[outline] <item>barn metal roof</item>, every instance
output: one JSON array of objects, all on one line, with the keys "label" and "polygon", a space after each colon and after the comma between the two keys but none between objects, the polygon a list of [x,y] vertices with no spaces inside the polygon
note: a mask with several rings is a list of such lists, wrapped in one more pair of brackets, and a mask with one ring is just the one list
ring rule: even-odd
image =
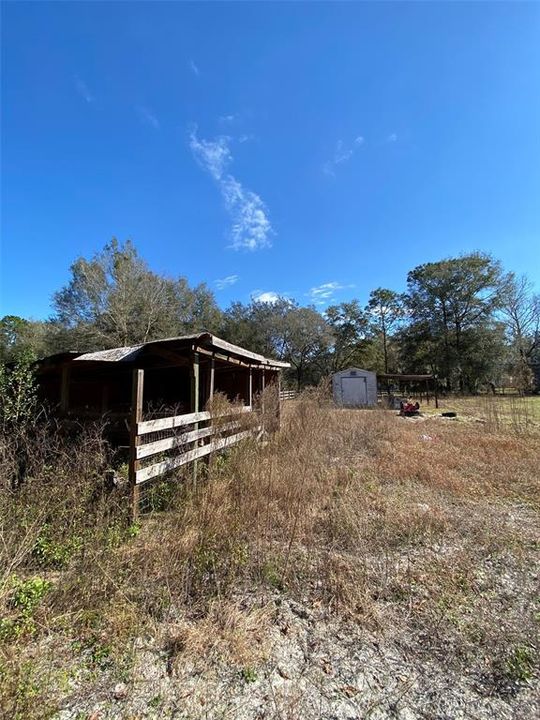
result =
[{"label": "barn metal roof", "polygon": [[215,348],[240,357],[249,359],[263,365],[284,368],[290,367],[289,363],[265,357],[223,340],[207,332],[180,336],[153,341],[138,345],[121,347],[112,349],[81,354],[74,358],[74,362],[83,361],[114,362],[130,362],[136,359],[144,349],[148,348],[178,344],[186,344],[199,343],[206,347]]},{"label": "barn metal roof", "polygon": [[130,361],[136,358],[145,344],[140,345],[128,346],[99,351],[91,352],[82,354],[75,358],[75,361],[94,361],[111,362]]}]

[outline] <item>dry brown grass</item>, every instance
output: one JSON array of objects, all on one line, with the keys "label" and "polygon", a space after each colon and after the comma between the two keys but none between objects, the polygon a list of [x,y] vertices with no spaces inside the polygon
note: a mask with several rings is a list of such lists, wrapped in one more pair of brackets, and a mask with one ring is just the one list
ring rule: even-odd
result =
[{"label": "dry brown grass", "polygon": [[[241,669],[255,666],[267,657],[273,605],[277,597],[289,597],[351,620],[383,635],[396,637],[416,655],[449,663],[475,675],[483,692],[513,693],[536,671],[538,622],[537,591],[540,434],[527,423],[515,426],[431,419],[421,422],[398,419],[393,412],[336,410],[321,394],[308,393],[286,406],[282,430],[263,444],[251,440],[212,460],[199,484],[176,482],[173,491],[161,485],[156,492],[163,510],[145,515],[140,528],[126,525],[123,496],[101,490],[98,469],[106,465],[105,448],[94,433],[69,444],[54,440],[52,449],[43,441],[32,461],[27,484],[16,492],[3,488],[0,558],[3,570],[0,601],[11,628],[1,640],[2,703],[14,717],[45,717],[74,690],[71,680],[78,673],[77,687],[92,687],[98,670],[113,667],[130,681],[135,637],[156,637],[173,664],[181,661],[203,666],[220,658]],[[14,600],[14,574],[22,581],[38,576],[51,583],[25,620]]]}]

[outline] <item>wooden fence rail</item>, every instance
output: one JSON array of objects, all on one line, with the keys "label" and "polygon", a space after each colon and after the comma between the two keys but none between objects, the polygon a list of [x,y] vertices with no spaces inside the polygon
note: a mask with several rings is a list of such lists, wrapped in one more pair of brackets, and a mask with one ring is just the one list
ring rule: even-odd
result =
[{"label": "wooden fence rail", "polygon": [[193,449],[193,450],[183,452],[179,455],[154,464],[146,468],[140,469],[135,472],[136,483],[139,484],[198,459],[217,451],[232,445],[248,437],[253,434],[253,430],[249,430],[226,437],[214,440],[207,444]]},{"label": "wooden fence rail", "polygon": [[210,421],[212,417],[217,418],[226,417],[230,415],[239,414],[246,412],[250,412],[252,408],[249,405],[244,407],[235,408],[231,412],[214,416],[209,411],[203,411],[156,419],[137,423],[137,435],[143,435],[157,431],[173,429],[182,426],[204,421]]},{"label": "wooden fence rail", "polygon": [[283,401],[295,399],[297,396],[297,391],[293,390],[284,390],[280,391],[280,401]]},{"label": "wooden fence rail", "polygon": [[[242,421],[242,417],[252,412],[252,408],[248,406],[235,408],[224,413],[213,415],[209,411],[196,412],[139,422],[135,423],[134,449],[130,463],[130,475],[133,479],[133,484],[138,486],[165,473],[230,446],[261,430],[261,425],[255,421]],[[140,462],[162,454],[167,455],[158,461],[143,467]],[[150,437],[149,441],[145,442],[149,435],[161,434],[167,432],[169,437],[154,439]],[[174,435],[177,430],[182,428],[186,430]],[[209,424],[205,427],[199,427],[199,424]]]}]

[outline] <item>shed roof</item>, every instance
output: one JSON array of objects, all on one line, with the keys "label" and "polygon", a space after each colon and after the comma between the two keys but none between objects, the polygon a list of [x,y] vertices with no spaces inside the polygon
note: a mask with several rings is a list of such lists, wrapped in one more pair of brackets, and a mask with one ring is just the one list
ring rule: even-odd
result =
[{"label": "shed roof", "polygon": [[334,375],[339,375],[351,373],[351,372],[364,374],[369,375],[374,375],[376,374],[372,371],[363,369],[356,367],[349,367],[335,372]]},{"label": "shed roof", "polygon": [[70,355],[75,362],[87,361],[94,362],[133,362],[143,352],[148,348],[167,346],[183,346],[188,347],[196,344],[209,349],[216,349],[232,355],[247,359],[261,365],[278,368],[284,368],[291,367],[288,363],[263,356],[228,342],[208,332],[202,332],[170,338],[166,338],[132,346],[128,346],[93,352]]}]

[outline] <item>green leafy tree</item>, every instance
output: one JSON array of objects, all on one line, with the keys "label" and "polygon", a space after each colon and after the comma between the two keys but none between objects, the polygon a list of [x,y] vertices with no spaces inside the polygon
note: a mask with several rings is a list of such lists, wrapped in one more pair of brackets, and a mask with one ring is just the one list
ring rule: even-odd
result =
[{"label": "green leafy tree", "polygon": [[389,373],[389,342],[391,337],[405,317],[405,313],[403,296],[396,292],[385,288],[378,288],[370,293],[366,311],[371,316],[373,333],[380,341],[382,348],[384,373]]},{"label": "green leafy tree", "polygon": [[29,354],[40,356],[47,354],[49,347],[49,329],[47,323],[38,321],[29,320],[13,315],[6,315],[0,321],[0,362],[10,363]]},{"label": "green leafy tree", "polygon": [[273,329],[273,339],[279,357],[291,363],[298,390],[302,387],[308,378],[312,382],[317,382],[325,371],[324,360],[333,341],[332,333],[323,316],[311,307],[299,307],[294,305],[282,316],[277,316]]},{"label": "green leafy tree", "polygon": [[408,293],[407,302],[410,313],[411,325],[426,329],[433,354],[432,361],[439,369],[439,373],[446,381],[447,388],[451,389],[456,383],[461,391],[465,388],[466,374],[463,361],[478,345],[470,341],[475,330],[493,328],[494,314],[501,306],[503,294],[509,278],[503,274],[500,263],[489,256],[481,253],[467,255],[418,266],[408,274]]},{"label": "green leafy tree", "polygon": [[354,364],[365,366],[365,359],[369,353],[370,340],[368,338],[370,323],[368,314],[362,310],[357,299],[352,301],[330,306],[325,313],[327,324],[333,336],[333,345],[329,360],[329,370],[334,372]]},{"label": "green leafy tree", "polygon": [[55,314],[53,321],[60,339],[79,349],[120,346],[145,342],[169,336],[175,336],[201,329],[215,330],[220,323],[220,312],[211,293],[204,284],[191,289],[184,278],[174,279],[160,276],[150,270],[145,261],[140,258],[133,244],[129,240],[123,244],[114,239],[90,260],[80,258],[72,265],[70,283],[54,295]]},{"label": "green leafy tree", "polygon": [[253,351],[266,355],[278,357],[282,356],[283,349],[281,341],[283,334],[279,332],[279,328],[292,303],[286,298],[280,298],[273,303],[253,301],[247,305],[236,301],[224,312],[221,330],[222,336],[229,341]]},{"label": "green leafy tree", "polygon": [[326,372],[325,361],[333,340],[332,332],[323,316],[311,307],[301,307],[287,298],[279,298],[273,303],[254,301],[247,305],[235,303],[226,311],[222,328],[224,336],[230,341],[242,345],[247,348],[291,363],[292,369],[287,375],[299,388],[308,381],[315,382]]}]

